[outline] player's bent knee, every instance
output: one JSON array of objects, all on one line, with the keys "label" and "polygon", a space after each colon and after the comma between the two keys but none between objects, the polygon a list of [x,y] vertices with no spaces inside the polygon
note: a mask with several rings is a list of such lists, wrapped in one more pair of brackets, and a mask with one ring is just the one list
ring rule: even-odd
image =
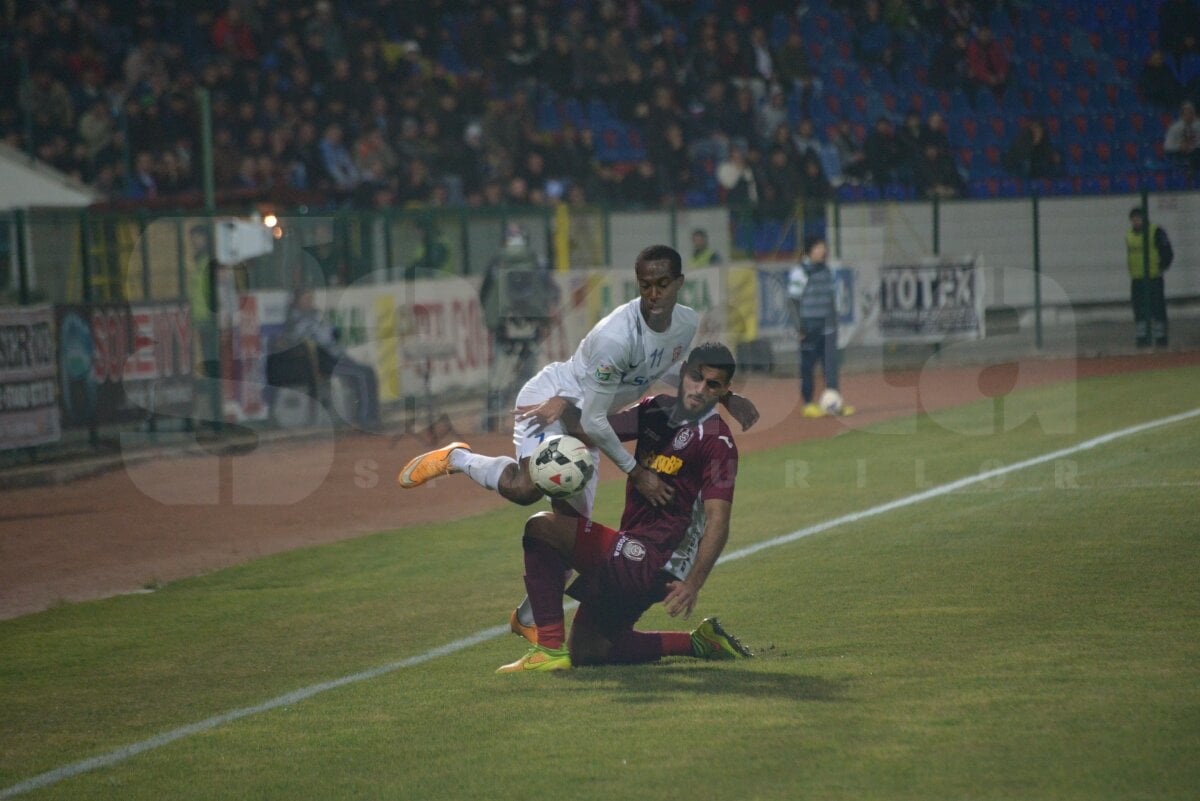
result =
[{"label": "player's bent knee", "polygon": [[527,550],[530,539],[542,542],[553,542],[557,539],[555,536],[551,513],[543,511],[535,514],[528,519],[525,524],[523,541]]},{"label": "player's bent knee", "polygon": [[573,625],[568,640],[568,647],[573,665],[579,666],[592,665],[598,665],[607,663],[611,646],[609,641],[597,633],[585,628]]},{"label": "player's bent knee", "polygon": [[526,467],[526,463],[524,461],[514,468],[506,470],[502,475],[498,487],[499,493],[508,500],[519,505],[531,505],[543,499],[543,493],[534,485]]}]

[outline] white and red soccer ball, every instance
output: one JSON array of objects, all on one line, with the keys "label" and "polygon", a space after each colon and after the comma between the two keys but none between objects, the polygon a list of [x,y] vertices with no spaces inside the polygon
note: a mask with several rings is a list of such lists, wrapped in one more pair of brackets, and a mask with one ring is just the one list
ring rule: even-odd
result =
[{"label": "white and red soccer ball", "polygon": [[568,498],[580,492],[595,473],[595,465],[591,452],[583,442],[568,435],[554,435],[546,438],[532,454],[528,466],[530,476],[536,486],[547,496],[555,498]]}]

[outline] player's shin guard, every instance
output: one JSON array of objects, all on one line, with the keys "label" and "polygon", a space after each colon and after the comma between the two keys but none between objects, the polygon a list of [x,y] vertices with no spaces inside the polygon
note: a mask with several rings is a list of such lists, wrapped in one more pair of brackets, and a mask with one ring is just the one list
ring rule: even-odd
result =
[{"label": "player's shin guard", "polygon": [[451,451],[449,458],[450,464],[453,468],[462,472],[482,487],[494,491],[498,489],[500,478],[507,467],[518,463],[510,456],[489,456],[478,454],[462,449]]},{"label": "player's shin guard", "polygon": [[561,555],[548,544],[533,537],[525,536],[522,541],[525,554],[525,583],[538,633],[538,644],[551,649],[562,649],[565,633],[563,611],[563,598],[565,587],[564,572],[568,566]]}]

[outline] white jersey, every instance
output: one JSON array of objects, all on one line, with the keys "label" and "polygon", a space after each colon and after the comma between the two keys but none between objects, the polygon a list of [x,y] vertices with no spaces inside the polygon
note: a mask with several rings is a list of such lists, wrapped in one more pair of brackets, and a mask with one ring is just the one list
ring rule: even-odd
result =
[{"label": "white jersey", "polygon": [[665,376],[678,375],[678,365],[685,356],[698,328],[699,315],[693,308],[677,304],[673,309],[671,323],[666,332],[655,332],[645,323],[640,310],[640,298],[618,307],[593,327],[568,361],[550,364],[544,369],[552,375],[557,391],[552,394],[571,399],[576,405],[581,404],[585,394],[613,394],[609,412],[616,412],[639,399],[655,381]]}]

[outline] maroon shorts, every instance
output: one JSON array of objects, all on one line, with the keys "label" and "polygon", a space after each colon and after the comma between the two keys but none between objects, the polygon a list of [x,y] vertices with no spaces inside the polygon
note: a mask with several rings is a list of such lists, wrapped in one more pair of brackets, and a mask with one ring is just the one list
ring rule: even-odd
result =
[{"label": "maroon shorts", "polygon": [[674,578],[662,570],[671,554],[646,545],[633,534],[615,530],[585,518],[579,518],[573,562],[581,574],[566,592],[581,602],[586,619],[602,634],[610,637],[631,627],[648,608],[666,597],[666,584]]}]

